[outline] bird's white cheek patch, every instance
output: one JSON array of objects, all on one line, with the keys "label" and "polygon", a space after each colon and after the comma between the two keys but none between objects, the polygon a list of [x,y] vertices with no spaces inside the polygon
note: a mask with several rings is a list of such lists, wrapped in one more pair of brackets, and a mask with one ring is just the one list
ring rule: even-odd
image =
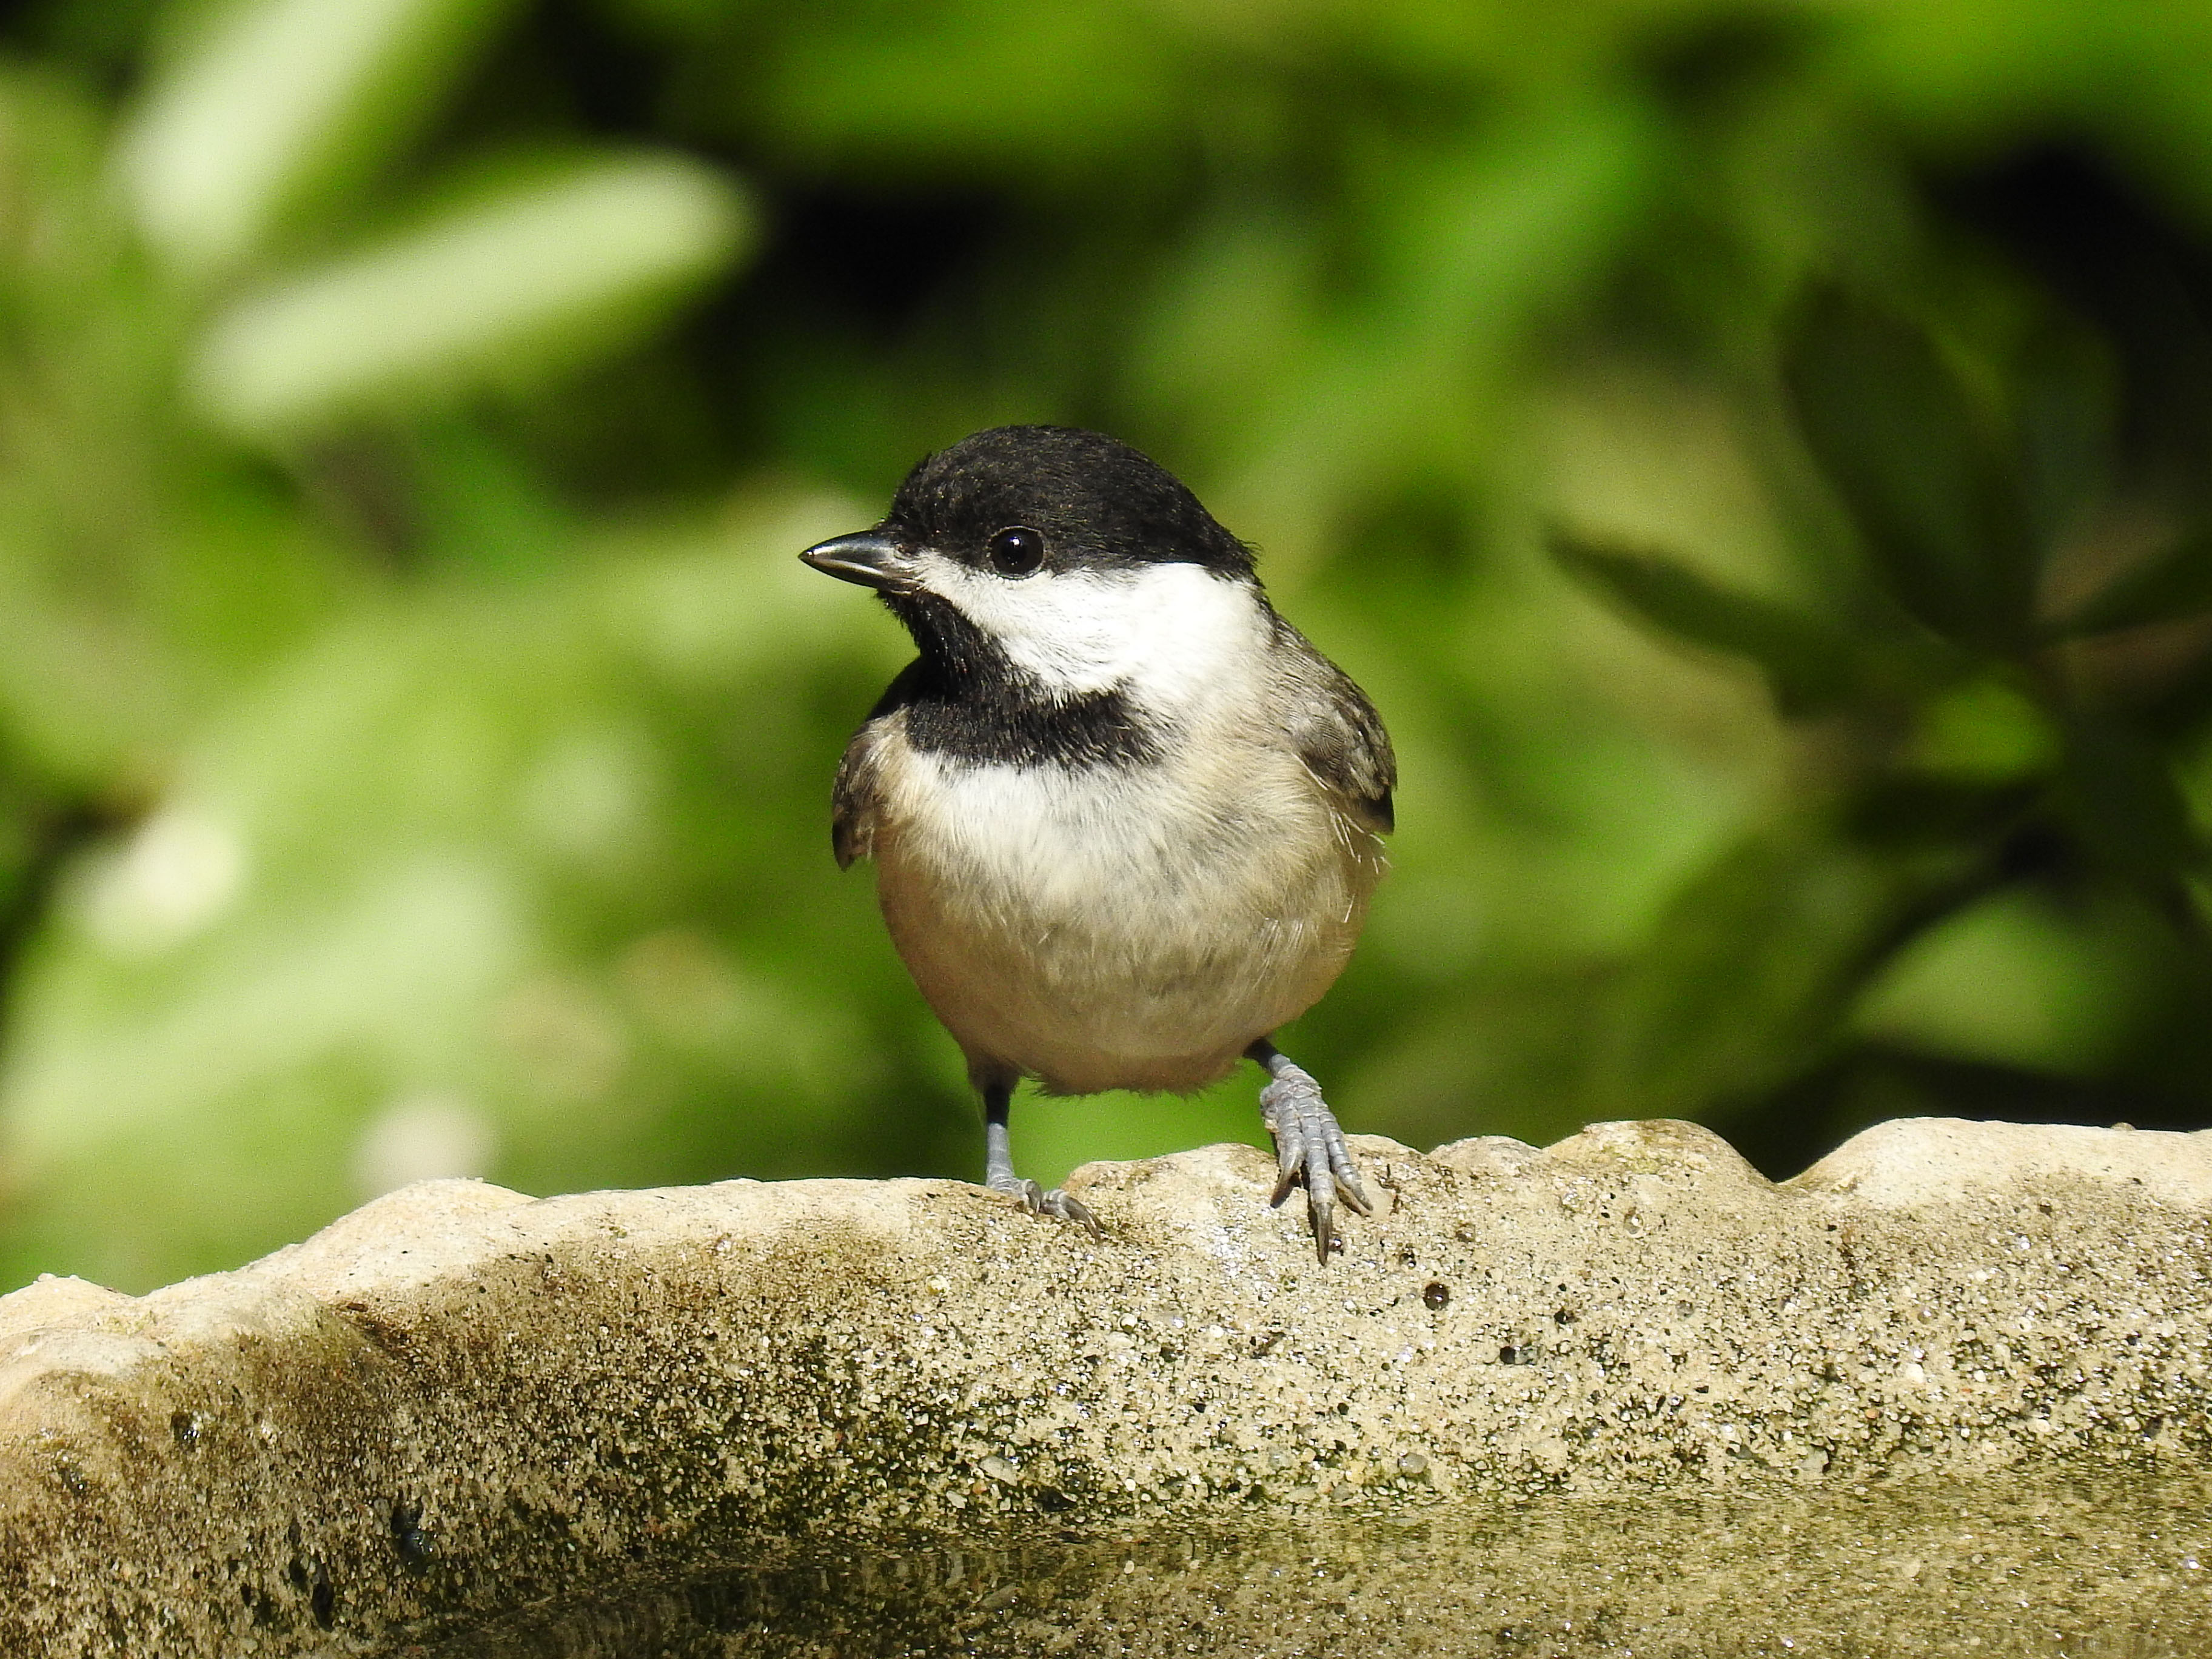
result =
[{"label": "bird's white cheek patch", "polygon": [[1224,676],[1246,672],[1262,643],[1263,618],[1251,586],[1189,563],[1166,563],[1125,571],[1046,573],[1010,580],[946,561],[929,572],[930,584],[1003,648],[1013,663],[1054,692],[1073,696],[1122,688],[1144,702],[1170,710],[1221,685]]}]

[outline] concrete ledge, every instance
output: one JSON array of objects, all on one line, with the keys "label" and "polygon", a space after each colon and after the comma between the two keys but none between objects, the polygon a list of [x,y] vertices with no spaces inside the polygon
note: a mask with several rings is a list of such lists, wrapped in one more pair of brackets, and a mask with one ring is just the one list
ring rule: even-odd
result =
[{"label": "concrete ledge", "polygon": [[1079,1171],[1076,1185],[1111,1231],[1099,1242],[957,1182],[819,1181],[530,1199],[474,1182],[433,1182],[394,1194],[256,1264],[135,1298],[53,1279],[0,1298],[0,1651],[175,1656],[380,1651],[635,1572],[711,1559],[775,1569],[853,1547],[882,1550],[1265,1509],[1303,1523],[1363,1507],[1492,1506],[1504,1495],[1844,1490],[1911,1475],[2008,1477],[2121,1466],[2202,1470],[2212,1458],[2212,1136],[1924,1121],[1883,1125],[1778,1188],[1709,1132],[1684,1123],[1601,1124],[1543,1152],[1490,1138],[1420,1154],[1370,1136],[1353,1142],[1382,1201],[1328,1268],[1315,1264],[1295,1213],[1266,1209],[1269,1161],[1241,1146]]}]

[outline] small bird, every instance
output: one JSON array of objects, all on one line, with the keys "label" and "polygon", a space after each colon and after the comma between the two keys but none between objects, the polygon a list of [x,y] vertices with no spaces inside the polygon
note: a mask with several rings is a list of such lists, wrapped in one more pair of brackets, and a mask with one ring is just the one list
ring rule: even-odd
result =
[{"label": "small bird", "polygon": [[1371,1214],[1354,1159],[1316,1080],[1273,1046],[1273,1033],[1318,1000],[1346,963],[1385,864],[1379,837],[1394,827],[1395,759],[1382,723],[1362,690],[1274,611],[1255,573],[1253,555],[1170,473],[1127,444],[1089,430],[1024,424],[978,432],[917,464],[875,528],[821,543],[799,555],[812,568],[877,591],[919,648],[851,740],[833,787],[833,847],[841,867],[872,857],[890,938],[927,1002],[960,1047],[986,1112],[987,1184],[1040,1213],[1100,1229],[1080,1200],[1016,1176],[1009,1145],[1010,1101],[1024,1076],[1054,1094],[1202,1089],[1249,1057],[1267,1073],[1260,1106],[1279,1155],[1275,1206],[1303,1183],[1320,1261],[1334,1248],[1335,1199]]}]

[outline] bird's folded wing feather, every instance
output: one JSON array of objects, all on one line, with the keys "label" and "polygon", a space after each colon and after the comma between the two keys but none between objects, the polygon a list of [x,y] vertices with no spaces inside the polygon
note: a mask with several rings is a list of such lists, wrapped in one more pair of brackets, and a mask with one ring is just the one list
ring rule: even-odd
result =
[{"label": "bird's folded wing feather", "polygon": [[848,868],[854,861],[872,857],[878,793],[874,769],[874,751],[880,739],[880,728],[872,722],[854,737],[841,762],[832,791],[832,847],[840,870]]},{"label": "bird's folded wing feather", "polygon": [[1333,795],[1352,821],[1372,832],[1387,833],[1395,828],[1393,793],[1397,781],[1395,757],[1381,718],[1359,688],[1340,670],[1308,647],[1310,657],[1293,678],[1288,711],[1289,733],[1304,766]]},{"label": "bird's folded wing feather", "polygon": [[878,750],[893,721],[912,696],[924,665],[918,659],[893,680],[848,744],[839,766],[832,792],[832,846],[840,869],[872,855],[881,790],[878,772]]}]

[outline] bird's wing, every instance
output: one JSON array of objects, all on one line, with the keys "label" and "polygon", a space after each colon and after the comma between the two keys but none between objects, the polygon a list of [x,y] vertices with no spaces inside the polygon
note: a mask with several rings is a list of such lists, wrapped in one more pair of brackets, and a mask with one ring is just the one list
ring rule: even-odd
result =
[{"label": "bird's wing", "polygon": [[909,701],[923,665],[918,659],[894,679],[848,744],[840,763],[832,790],[832,847],[841,870],[872,855],[881,792],[878,754],[895,718]]},{"label": "bird's wing", "polygon": [[880,740],[880,731],[872,722],[858,732],[847,748],[839,767],[832,791],[832,847],[840,870],[848,868],[854,861],[872,856],[876,824],[877,783],[874,752]]},{"label": "bird's wing", "polygon": [[1397,780],[1395,757],[1388,734],[1376,711],[1357,684],[1285,623],[1279,624],[1287,635],[1283,656],[1288,665],[1286,709],[1288,733],[1303,763],[1356,823],[1374,833],[1387,833],[1395,828],[1393,793]]}]

